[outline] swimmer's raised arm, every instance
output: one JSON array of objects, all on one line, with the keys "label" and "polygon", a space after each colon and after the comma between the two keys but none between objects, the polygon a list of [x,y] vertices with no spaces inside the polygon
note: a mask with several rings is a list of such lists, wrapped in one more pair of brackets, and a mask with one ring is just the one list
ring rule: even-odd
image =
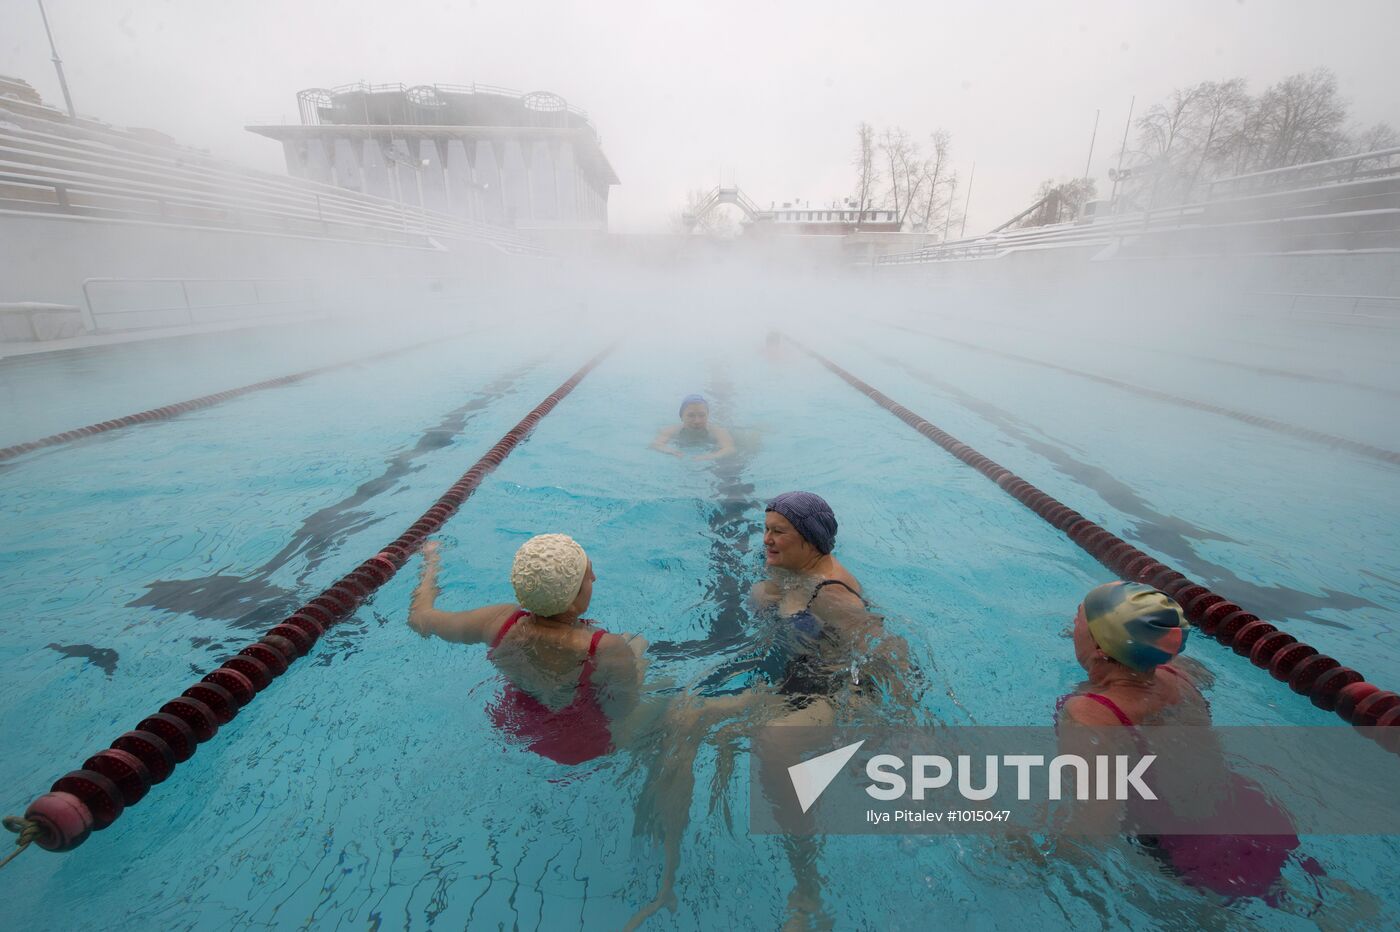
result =
[{"label": "swimmer's raised arm", "polygon": [[419,583],[411,598],[408,621],[410,627],[424,637],[436,636],[449,641],[467,644],[488,642],[515,607],[508,604],[493,605],[462,612],[448,612],[436,608],[435,599],[439,592],[437,578],[440,567],[439,544],[435,541],[427,541],[422,548],[423,568]]}]

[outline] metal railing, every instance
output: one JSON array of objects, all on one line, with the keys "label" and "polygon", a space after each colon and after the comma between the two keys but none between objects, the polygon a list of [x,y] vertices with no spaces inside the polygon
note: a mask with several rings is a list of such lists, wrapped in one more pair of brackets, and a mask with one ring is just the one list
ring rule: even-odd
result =
[{"label": "metal railing", "polygon": [[[311,88],[298,92],[298,102],[321,99],[333,106],[335,97],[352,94],[404,94],[407,102],[420,109],[433,105],[413,98],[412,92],[429,90],[435,95],[441,93],[464,95],[482,94],[505,97],[523,101],[532,93],[504,87],[474,82],[468,85],[440,84],[410,86],[399,83],[376,84],[363,82],[358,82],[329,88]],[[301,106],[300,113],[304,125],[320,125],[320,117],[316,107]],[[592,124],[587,111],[564,102],[564,111],[580,119],[592,129]]]},{"label": "metal railing", "polygon": [[1114,238],[1114,232],[1106,225],[1081,225],[1067,223],[1021,230],[1010,231],[927,246],[917,250],[880,257],[875,260],[880,265],[905,265],[941,261],[981,258],[994,258],[1013,251],[1045,248],[1084,247],[1107,246]]},{"label": "metal railing", "polygon": [[476,241],[511,254],[540,254],[540,250],[513,230],[459,219],[387,199],[364,195],[330,185],[239,168],[192,150],[152,144],[117,133],[35,119],[4,111],[6,126],[0,129],[0,210],[177,225],[198,228],[239,230],[438,249],[442,240]]},{"label": "metal railing", "polygon": [[222,323],[285,315],[290,307],[300,307],[311,313],[319,309],[319,302],[314,283],[309,280],[265,279],[87,278],[82,284],[89,328],[96,334]]},{"label": "metal railing", "polygon": [[1321,184],[1338,184],[1391,175],[1400,174],[1400,147],[1239,175],[1207,183],[1205,200],[1267,191],[1286,190]]},{"label": "metal railing", "polygon": [[[1223,180],[1215,184],[1235,183],[1259,185],[1254,190],[1239,189],[1228,195],[1223,188],[1213,200],[1159,208],[1128,214],[1110,214],[1079,221],[1007,231],[927,247],[875,259],[878,266],[896,266],[972,258],[990,258],[1028,249],[1105,246],[1139,236],[1206,230],[1250,234],[1256,231],[1278,238],[1318,239],[1317,225],[1330,218],[1358,218],[1400,214],[1396,208],[1366,209],[1355,202],[1379,195],[1367,189],[1363,196],[1354,193],[1366,182],[1387,177],[1394,179],[1393,189],[1379,193],[1389,197],[1400,194],[1400,149],[1391,149]],[[1394,163],[1396,167],[1364,168],[1367,163]],[[1391,232],[1400,243],[1400,220]],[[1347,230],[1333,235],[1347,236]]]}]

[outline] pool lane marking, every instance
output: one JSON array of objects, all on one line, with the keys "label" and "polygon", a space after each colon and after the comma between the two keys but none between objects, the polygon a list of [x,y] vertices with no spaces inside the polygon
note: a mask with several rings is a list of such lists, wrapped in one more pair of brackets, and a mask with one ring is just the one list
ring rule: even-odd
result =
[{"label": "pool lane marking", "polygon": [[[1363,676],[1157,560],[1101,527],[884,394],[819,353],[785,335],[783,338],[950,454],[974,468],[1058,530],[1120,578],[1151,585],[1179,601],[1194,626],[1283,681],[1299,694],[1308,695],[1316,706],[1333,712],[1356,725],[1400,725],[1400,696],[1367,683]],[[1400,754],[1400,741],[1390,739],[1386,749]],[[1391,730],[1387,728],[1367,730],[1372,737]],[[1400,727],[1391,734],[1400,736]]]},{"label": "pool lane marking", "polygon": [[270,379],[158,408],[148,410],[40,438],[36,440],[0,448],[0,463],[27,452],[68,443],[79,439],[136,424],[168,419],[187,412],[206,408],[242,395],[294,383],[327,372],[353,365],[376,361],[436,343],[441,341],[435,338],[374,354]]},{"label": "pool lane marking", "polygon": [[[1107,345],[1122,347],[1137,352],[1165,353],[1183,358],[1238,370],[1242,369],[1265,375],[1299,381],[1328,384],[1400,398],[1400,390],[1325,375],[1264,366],[1186,352],[1175,348],[1155,346],[1149,347],[1120,340],[1106,340],[1099,334],[1092,334],[1093,338]],[[1064,333],[989,319],[977,321],[1032,335],[1063,337]],[[882,326],[935,338],[937,335],[900,324],[884,321],[876,321]],[[969,321],[949,315],[931,314],[924,312],[923,316],[936,318],[958,324],[964,324]]]},{"label": "pool lane marking", "polygon": [[1013,415],[893,357],[876,352],[876,358],[892,368],[899,368],[988,422],[1020,446],[1046,459],[1057,472],[1094,493],[1111,512],[1128,516],[1138,523],[1136,539],[1151,542],[1157,552],[1189,564],[1194,572],[1205,574],[1226,590],[1245,595],[1254,606],[1265,605],[1270,612],[1297,616],[1313,624],[1352,630],[1352,626],[1316,614],[1328,607],[1342,612],[1365,608],[1382,609],[1375,602],[1354,594],[1323,588],[1323,596],[1277,584],[1267,587],[1245,580],[1225,567],[1195,552],[1195,544],[1216,541],[1234,544],[1235,539],[1152,507],[1137,489],[1071,451],[1070,447],[1035,426],[1021,422]]},{"label": "pool lane marking", "polygon": [[[49,850],[71,850],[90,837],[91,831],[104,829],[144,796],[152,784],[162,782],[239,711],[301,656],[307,655],[321,635],[334,624],[350,616],[356,608],[397,573],[428,536],[438,531],[502,462],[533,430],[615,347],[615,343],[600,351],[536,406],[447,490],[408,530],[241,651],[126,734],[54,783],[50,791],[34,800],[22,818],[5,818],[5,827],[18,834],[21,849],[32,841]],[[136,767],[128,760],[138,752],[160,767]]]},{"label": "pool lane marking", "polygon": [[[384,459],[384,471],[360,483],[350,494],[305,516],[281,549],[262,563],[235,577],[215,571],[213,575],[146,581],[145,593],[126,604],[207,619],[223,619],[240,632],[264,627],[267,609],[281,608],[345,542],[352,533],[379,526],[386,518],[359,508],[410,487],[403,480],[412,473],[419,457],[445,452],[462,440],[478,415],[488,407],[520,391],[516,383],[539,367],[543,359],[529,359],[478,389],[466,403],[446,413],[435,426],[425,428],[417,442]],[[294,558],[301,564],[290,587],[277,586],[271,578]],[[228,603],[254,606],[251,610],[230,616],[219,614],[218,608]],[[223,640],[210,645],[211,652],[224,649]]]},{"label": "pool lane marking", "polygon": [[1188,398],[1037,359],[911,328],[891,325],[895,328],[921,335],[973,351],[1045,368],[1102,384],[1144,397],[1215,414],[1283,434],[1341,448],[1388,463],[1400,465],[1400,453],[1372,445],[1259,415],[1254,415],[1217,405]]}]

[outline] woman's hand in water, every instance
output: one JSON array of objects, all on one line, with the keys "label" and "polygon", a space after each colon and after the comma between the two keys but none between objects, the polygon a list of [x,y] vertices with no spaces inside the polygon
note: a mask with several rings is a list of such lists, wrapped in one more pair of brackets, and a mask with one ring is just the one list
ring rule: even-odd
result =
[{"label": "woman's hand in water", "polygon": [[423,566],[419,584],[412,597],[408,617],[408,625],[422,637],[427,638],[433,633],[430,626],[430,613],[433,609],[436,596],[438,594],[437,577],[440,566],[440,545],[438,541],[428,539],[422,546]]},{"label": "woman's hand in water", "polygon": [[416,613],[410,609],[408,616],[408,626],[423,638],[431,637],[431,633],[426,622],[421,613]]},{"label": "woman's hand in water", "polygon": [[433,540],[426,540],[422,546],[423,565],[422,580],[433,587],[435,596],[437,593],[437,576],[441,566],[440,549],[440,542]]}]

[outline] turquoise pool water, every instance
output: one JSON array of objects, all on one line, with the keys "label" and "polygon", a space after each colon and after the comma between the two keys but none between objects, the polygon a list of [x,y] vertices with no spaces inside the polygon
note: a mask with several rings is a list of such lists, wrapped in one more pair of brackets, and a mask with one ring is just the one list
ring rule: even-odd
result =
[{"label": "turquoise pool water", "polygon": [[[1100,565],[1001,491],[792,349],[768,353],[760,332],[686,347],[641,334],[623,344],[492,474],[442,533],[444,608],[507,600],[510,554],[530,534],[566,530],[587,547],[599,577],[590,614],[611,630],[638,632],[653,642],[704,641],[726,625],[758,626],[735,597],[762,572],[745,530],[762,522],[761,499],[794,486],[822,492],[841,518],[838,551],[928,676],[922,711],[934,723],[1043,724],[1081,677],[1062,629],[1084,591],[1110,577]],[[625,753],[570,770],[525,753],[489,729],[483,709],[499,687],[482,651],[419,638],[404,624],[416,559],[134,809],[72,853],[27,852],[0,874],[12,923],[36,928],[427,927],[617,928],[656,892],[661,856],[632,832],[642,769]],[[173,419],[51,449],[0,466],[0,599],[4,810],[11,812],[393,537],[604,341],[564,334],[548,345],[503,331],[448,340]],[[1055,328],[1055,339],[1017,321],[940,316],[916,306],[890,312],[893,328],[821,326],[800,336],[860,377],[1130,541],[1388,686],[1400,681],[1398,468],[937,339],[950,337],[1317,427],[1395,449],[1400,428],[1379,412],[1391,385],[1372,338],[1349,341],[1339,365],[1371,388],[1293,380],[1182,355],[1166,367],[1134,364],[1138,335]],[[1295,867],[1282,910],[1252,901],[1223,906],[1172,881],[1126,843],[1091,864],[995,839],[832,837],[822,847],[827,909],[836,928],[925,929],[935,919],[967,927],[1309,927],[1319,919],[1375,926],[1395,911],[1397,838],[1306,838],[1331,880],[1319,889]],[[161,377],[137,381],[117,355],[0,363],[0,392],[20,398],[40,384],[54,405],[6,428],[6,443],[385,348],[379,340],[341,335],[295,351],[270,332],[243,338],[238,351],[188,340],[178,360],[160,356]],[[658,915],[654,928],[762,928],[780,925],[792,875],[776,838],[747,835],[747,766],[719,790],[733,809],[732,823],[710,813],[714,751],[702,748],[675,912]],[[1210,698],[1219,724],[1338,723],[1226,650],[1200,637],[1190,649],[1217,677]],[[745,455],[721,470],[655,455],[646,445],[691,390],[711,395],[714,420],[737,429]],[[651,673],[694,684],[723,658],[695,647],[654,662]],[[1319,374],[1303,334],[1270,360]]]}]

